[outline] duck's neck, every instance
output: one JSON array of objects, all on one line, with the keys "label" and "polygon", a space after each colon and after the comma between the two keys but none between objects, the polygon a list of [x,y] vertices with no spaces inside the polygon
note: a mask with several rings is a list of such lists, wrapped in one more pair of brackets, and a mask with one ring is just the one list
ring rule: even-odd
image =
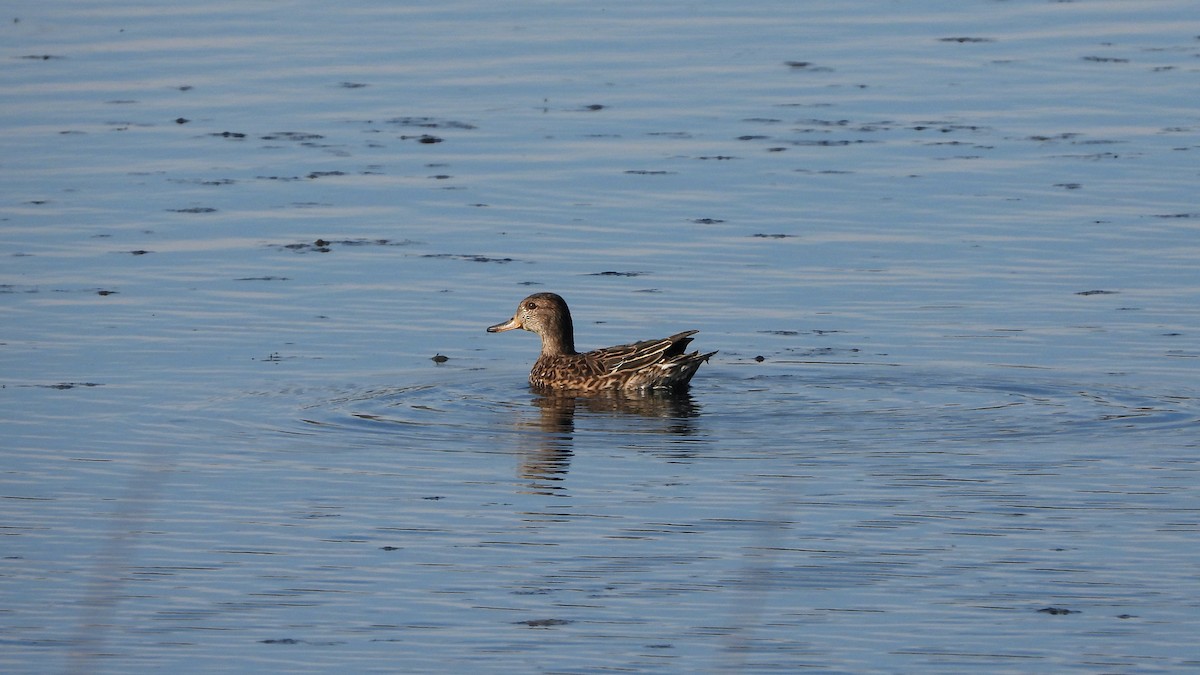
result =
[{"label": "duck's neck", "polygon": [[540,334],[542,341],[541,358],[563,355],[573,355],[577,353],[574,346],[573,324],[570,315],[557,316],[554,321],[543,326]]}]

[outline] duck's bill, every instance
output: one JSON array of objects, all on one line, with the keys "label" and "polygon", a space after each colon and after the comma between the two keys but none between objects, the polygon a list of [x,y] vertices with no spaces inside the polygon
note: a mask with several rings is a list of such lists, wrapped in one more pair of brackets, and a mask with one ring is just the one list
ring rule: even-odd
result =
[{"label": "duck's bill", "polygon": [[496,333],[521,328],[520,322],[515,317],[508,321],[488,327],[486,331],[490,333]]}]

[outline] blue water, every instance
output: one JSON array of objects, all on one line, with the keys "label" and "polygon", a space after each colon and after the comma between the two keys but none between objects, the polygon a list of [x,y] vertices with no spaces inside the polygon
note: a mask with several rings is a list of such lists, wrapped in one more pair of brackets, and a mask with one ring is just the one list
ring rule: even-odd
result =
[{"label": "blue water", "polygon": [[[241,3],[81,2],[11,4],[0,29],[0,543],[0,668],[13,672],[797,672],[1193,672],[1200,664],[1200,492],[1200,203],[1198,199],[1200,16],[1191,2],[651,3],[635,6],[564,3]],[[534,290],[558,291],[571,303],[582,349],[698,329],[697,348],[719,351],[684,396],[546,400],[524,384],[538,344],[529,333],[484,334]]]}]

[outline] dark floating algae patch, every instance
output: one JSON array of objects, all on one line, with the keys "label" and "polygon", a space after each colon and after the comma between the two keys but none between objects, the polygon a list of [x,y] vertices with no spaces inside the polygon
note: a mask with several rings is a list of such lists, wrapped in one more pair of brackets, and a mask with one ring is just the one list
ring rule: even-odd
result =
[{"label": "dark floating algae patch", "polygon": [[283,132],[276,132],[265,135],[260,138],[263,140],[281,140],[299,142],[318,140],[324,139],[324,136],[316,133],[298,132],[293,132],[285,131]]},{"label": "dark floating algae patch", "polygon": [[537,628],[544,628],[568,625],[574,622],[570,620],[551,618],[549,619],[541,619],[527,620],[514,622],[514,624]]},{"label": "dark floating algae patch", "polygon": [[858,139],[843,139],[841,140],[805,140],[787,141],[790,145],[806,147],[841,147],[860,144],[874,143],[878,141],[873,141]]},{"label": "dark floating algae patch", "polygon": [[398,246],[407,246],[420,243],[412,240],[372,239],[363,238],[336,240],[327,240],[320,238],[311,242],[303,242],[288,244],[268,244],[268,247],[289,250],[299,253],[316,252],[326,253],[332,251],[334,247],[381,246],[389,247]]},{"label": "dark floating algae patch", "polygon": [[817,66],[811,61],[789,60],[784,62],[785,65],[795,71],[816,72],[832,72],[833,68],[826,66]]},{"label": "dark floating algae patch", "polygon": [[601,276],[624,277],[636,277],[645,275],[650,273],[642,271],[604,271],[602,272],[589,273],[588,276]]},{"label": "dark floating algae patch", "polygon": [[223,186],[236,184],[236,180],[227,178],[211,179],[195,179],[167,178],[168,182],[178,184],[192,184],[204,186]]},{"label": "dark floating algae patch", "polygon": [[388,119],[384,122],[388,124],[411,127],[432,128],[444,128],[468,130],[475,129],[474,125],[458,121],[431,117],[413,116],[406,116]]},{"label": "dark floating algae patch", "polygon": [[425,258],[462,260],[464,261],[484,263],[497,263],[502,264],[514,262],[514,259],[507,257],[499,258],[481,255],[469,254],[458,254],[440,253],[438,254],[425,254],[420,257]]},{"label": "dark floating algae patch", "polygon": [[59,383],[51,384],[29,385],[24,385],[34,387],[61,390],[67,390],[81,387],[86,388],[98,387],[103,385],[99,383],[87,382],[61,382]]}]

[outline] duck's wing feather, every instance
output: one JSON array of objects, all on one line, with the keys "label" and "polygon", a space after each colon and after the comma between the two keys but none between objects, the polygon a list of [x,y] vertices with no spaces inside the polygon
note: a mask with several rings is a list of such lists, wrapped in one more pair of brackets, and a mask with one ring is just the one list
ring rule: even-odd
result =
[{"label": "duck's wing feather", "polygon": [[687,346],[692,340],[690,336],[699,331],[689,330],[661,339],[644,341],[594,350],[585,354],[586,360],[596,365],[601,372],[608,373],[630,370],[639,370],[684,354]]}]

